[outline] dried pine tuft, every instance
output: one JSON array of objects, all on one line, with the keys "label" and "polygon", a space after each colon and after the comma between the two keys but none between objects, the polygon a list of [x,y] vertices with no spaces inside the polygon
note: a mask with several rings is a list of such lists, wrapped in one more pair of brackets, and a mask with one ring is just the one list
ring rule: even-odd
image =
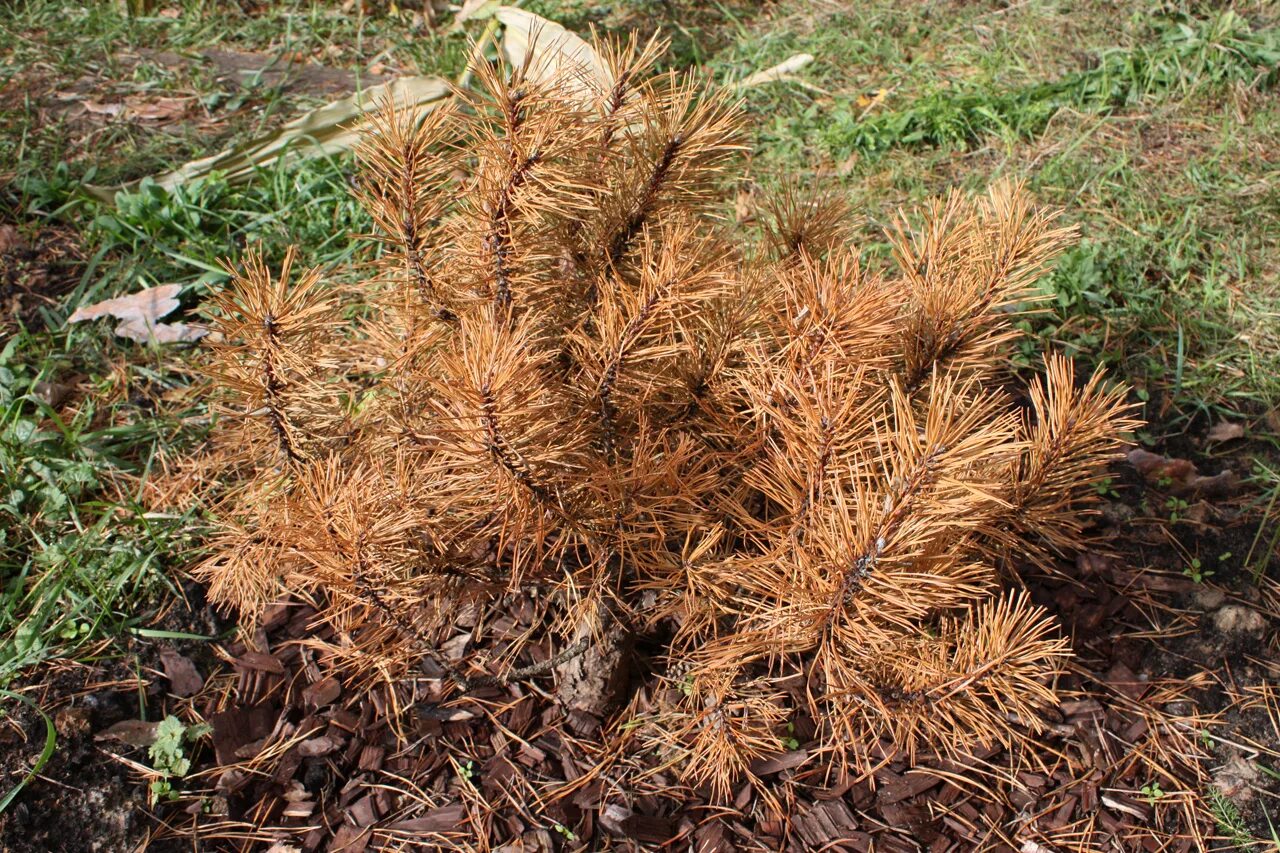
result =
[{"label": "dried pine tuft", "polygon": [[[649,74],[661,45],[604,44],[608,76],[593,90],[557,83],[535,67],[482,69],[478,96],[423,115],[388,103],[364,127],[359,194],[380,231],[381,269],[362,289],[363,320],[344,320],[345,295],[288,259],[278,273],[250,253],[213,305],[219,450],[243,483],[226,503],[213,555],[199,568],[216,601],[251,615],[289,591],[311,596],[334,632],[325,660],[355,681],[397,680],[426,664],[460,690],[546,673],[611,631],[646,633],[667,643],[665,683],[641,720],[646,749],[724,798],[756,759],[779,752],[791,714],[807,713],[830,754],[865,770],[888,750],[958,754],[981,744],[1009,745],[1035,727],[1069,651],[1048,616],[1013,586],[1018,565],[1047,566],[1080,544],[1092,485],[1135,425],[1122,392],[1094,376],[1080,382],[1066,358],[1046,354],[1044,376],[1021,390],[1006,365],[1019,313],[1035,306],[1037,278],[1071,236],[1017,186],[1001,184],[976,201],[953,193],[893,228],[894,273],[871,272],[860,264],[853,220],[839,196],[788,185],[761,213],[761,239],[752,243],[718,217],[741,150],[741,112],[732,98],[677,76]],[[548,603],[558,652],[544,665],[522,665],[520,644],[502,661],[450,660],[438,650],[439,635],[461,603],[536,587]],[[798,679],[809,707],[786,708],[781,681]]]}]

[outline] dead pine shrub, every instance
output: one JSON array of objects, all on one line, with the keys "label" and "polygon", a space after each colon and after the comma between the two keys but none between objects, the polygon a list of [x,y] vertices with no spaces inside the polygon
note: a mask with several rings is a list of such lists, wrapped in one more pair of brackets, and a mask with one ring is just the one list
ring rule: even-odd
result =
[{"label": "dead pine shrub", "polygon": [[[377,225],[382,266],[356,293],[323,286],[317,271],[271,270],[251,253],[212,305],[219,452],[239,477],[220,514],[221,533],[200,573],[215,600],[250,618],[285,592],[312,597],[331,636],[322,659],[351,683],[393,682],[424,666],[460,691],[543,675],[617,631],[663,639],[665,683],[634,730],[647,751],[722,798],[756,759],[780,752],[791,715],[808,714],[821,751],[864,771],[888,752],[960,754],[978,744],[1011,745],[1055,701],[1054,680],[1070,652],[1049,617],[1014,588],[1019,565],[1048,565],[1079,545],[1093,484],[1134,425],[1122,389],[1077,376],[1067,358],[1046,353],[1044,375],[1020,389],[1006,365],[1019,314],[1034,305],[1037,278],[1071,236],[1017,186],[999,185],[977,200],[952,193],[892,229],[893,271],[864,269],[848,213],[835,196],[791,187],[773,198],[756,240],[718,218],[742,150],[742,114],[731,96],[677,75],[650,73],[657,48],[602,43],[603,74],[560,77],[535,64],[480,69],[476,94],[423,114],[388,104],[367,122],[360,151],[360,197]],[[558,653],[538,665],[517,644],[503,660],[450,660],[437,648],[460,605],[537,588]],[[789,706],[780,685],[799,683],[805,707]]]}]

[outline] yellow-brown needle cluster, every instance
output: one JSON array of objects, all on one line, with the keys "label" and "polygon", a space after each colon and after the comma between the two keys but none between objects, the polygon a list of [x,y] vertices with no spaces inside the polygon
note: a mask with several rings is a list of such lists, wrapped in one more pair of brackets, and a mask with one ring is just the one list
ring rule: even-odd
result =
[{"label": "yellow-brown needle cluster", "polygon": [[[763,237],[753,243],[717,219],[740,147],[741,114],[731,98],[676,76],[650,74],[658,46],[602,45],[605,73],[559,82],[536,65],[481,70],[477,94],[424,114],[388,104],[364,127],[359,194],[380,231],[382,269],[362,292],[363,320],[344,319],[345,301],[314,272],[273,274],[252,254],[214,304],[220,445],[244,474],[213,556],[200,568],[216,600],[252,614],[288,590],[314,596],[335,633],[329,660],[359,675],[395,679],[435,652],[436,632],[463,597],[497,596],[536,584],[557,604],[559,636],[588,636],[618,625],[668,641],[669,696],[645,731],[690,780],[724,791],[756,758],[778,750],[789,714],[807,712],[830,750],[865,765],[876,748],[957,752],[1034,726],[1068,650],[1043,612],[1000,584],[1021,561],[1047,565],[1078,544],[1090,488],[1132,424],[1121,390],[1077,379],[1068,360],[1049,354],[1045,376],[1022,393],[1004,368],[1018,313],[1034,302],[1036,279],[1070,235],[1011,185],[974,200],[954,194],[893,228],[894,272],[869,272],[861,265],[848,212],[836,196],[787,188],[762,215]],[[786,708],[782,686],[799,684],[808,707]]]}]

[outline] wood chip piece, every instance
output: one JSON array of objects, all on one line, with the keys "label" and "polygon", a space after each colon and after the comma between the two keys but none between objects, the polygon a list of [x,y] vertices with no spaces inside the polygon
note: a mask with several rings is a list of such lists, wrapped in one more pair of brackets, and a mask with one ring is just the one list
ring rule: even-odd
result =
[{"label": "wood chip piece", "polygon": [[247,651],[235,661],[235,666],[240,669],[266,672],[274,674],[285,674],[285,668],[279,659],[272,655],[260,652]]},{"label": "wood chip piece", "polygon": [[464,832],[467,818],[466,807],[460,804],[456,804],[431,809],[420,817],[397,822],[383,827],[391,832],[414,834],[424,834],[454,832]]},{"label": "wood chip piece", "polygon": [[302,741],[298,746],[299,753],[304,757],[318,757],[326,755],[336,750],[339,745],[335,739],[327,735],[324,735]]},{"label": "wood chip piece", "polygon": [[806,762],[809,757],[808,751],[803,749],[789,751],[766,759],[758,760],[751,765],[751,772],[758,776],[763,776],[776,773],[799,766]]},{"label": "wood chip piece", "polygon": [[274,728],[279,716],[279,709],[270,704],[260,704],[250,707],[236,707],[212,716],[208,721],[213,729],[213,741],[216,759],[221,766],[236,763],[236,751],[247,744],[268,736]]},{"label": "wood chip piece", "polygon": [[365,745],[361,751],[357,764],[358,769],[365,772],[380,770],[384,760],[386,751],[384,747],[370,744],[371,745]]},{"label": "wood chip piece", "polygon": [[310,706],[317,709],[329,705],[338,699],[341,694],[341,685],[335,677],[329,676],[307,686],[303,691],[303,699]]}]

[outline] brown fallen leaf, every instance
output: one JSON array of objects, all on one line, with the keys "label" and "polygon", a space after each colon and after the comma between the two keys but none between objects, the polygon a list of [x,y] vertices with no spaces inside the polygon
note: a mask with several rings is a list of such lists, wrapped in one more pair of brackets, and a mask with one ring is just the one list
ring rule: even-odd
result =
[{"label": "brown fallen leaf", "polygon": [[147,323],[129,319],[117,325],[114,332],[117,336],[127,338],[139,343],[153,343],[162,344],[169,343],[192,342],[198,340],[207,334],[207,329],[183,323]]},{"label": "brown fallen leaf", "polygon": [[1236,754],[1214,775],[1213,785],[1226,796],[1236,798],[1242,801],[1252,800],[1256,796],[1254,792],[1261,778],[1258,771],[1251,762]]},{"label": "brown fallen leaf", "polygon": [[24,248],[24,242],[18,230],[14,225],[8,224],[0,225],[0,254],[6,254]]},{"label": "brown fallen leaf", "polygon": [[79,308],[68,318],[68,322],[78,322],[111,316],[124,320],[136,318],[156,321],[180,307],[176,296],[181,290],[181,285],[169,284],[145,289],[132,294],[101,301],[92,305]]},{"label": "brown fallen leaf", "polygon": [[182,289],[181,285],[170,284],[144,289],[135,293],[80,307],[68,318],[68,322],[80,322],[111,316],[122,321],[115,327],[115,334],[142,343],[167,343],[197,340],[206,333],[205,329],[180,323],[166,324],[158,321],[179,307],[177,295]]},{"label": "brown fallen leaf", "polygon": [[1226,497],[1234,492],[1238,484],[1238,476],[1228,468],[1216,475],[1202,475],[1189,460],[1165,457],[1136,447],[1128,453],[1127,459],[1137,472],[1153,485],[1166,490],[1174,496],[1196,495],[1203,497]]},{"label": "brown fallen leaf", "polygon": [[135,747],[142,747],[149,746],[155,742],[159,723],[139,720],[128,719],[116,723],[95,735],[95,741],[114,740]]},{"label": "brown fallen leaf", "polygon": [[112,117],[117,116],[125,109],[125,105],[121,103],[107,103],[96,101],[91,99],[87,99],[81,102],[85,110],[92,114],[101,115]]},{"label": "brown fallen leaf", "polygon": [[805,749],[798,749],[785,752],[771,757],[759,759],[751,764],[751,772],[758,776],[769,775],[799,766],[809,759],[810,753]]},{"label": "brown fallen leaf", "polygon": [[1136,447],[1128,453],[1127,459],[1139,474],[1150,481],[1155,481],[1163,479],[1179,480],[1196,473],[1194,465],[1187,460],[1181,459],[1172,459]]},{"label": "brown fallen leaf", "polygon": [[1218,442],[1224,442],[1244,437],[1245,431],[1243,424],[1223,421],[1211,428],[1207,435],[1208,440]]},{"label": "brown fallen leaf", "polygon": [[191,660],[170,648],[163,648],[160,653],[161,662],[172,692],[179,697],[188,697],[198,693],[204,684],[204,680]]},{"label": "brown fallen leaf", "polygon": [[[261,166],[331,155],[350,149],[360,137],[357,120],[372,106],[392,100],[408,108],[432,109],[445,102],[454,93],[451,85],[442,78],[422,76],[400,77],[386,84],[366,88],[346,98],[324,105],[256,139],[217,154],[192,161],[174,170],[152,177],[153,182],[162,189],[172,189],[216,170],[222,173],[229,183],[247,182]],[[114,204],[118,191],[134,191],[140,182],[108,187],[86,184],[84,189],[104,204]]]},{"label": "brown fallen leaf", "polygon": [[123,114],[127,117],[136,120],[155,121],[179,118],[185,114],[190,103],[190,99],[161,97],[150,100],[127,104]]}]

